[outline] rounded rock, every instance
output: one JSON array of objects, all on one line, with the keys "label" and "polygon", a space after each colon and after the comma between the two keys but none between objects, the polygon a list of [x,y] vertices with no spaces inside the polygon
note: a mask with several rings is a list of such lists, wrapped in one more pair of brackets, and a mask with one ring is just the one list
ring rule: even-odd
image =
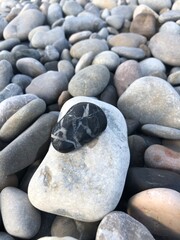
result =
[{"label": "rounded rock", "polygon": [[52,3],[51,3],[48,8],[47,17],[48,23],[51,25],[56,21],[62,18],[63,16],[62,9],[60,5],[56,2]]},{"label": "rounded rock", "polygon": [[166,22],[160,27],[159,32],[165,32],[175,34],[180,34],[180,26],[176,23],[172,21],[167,21],[169,22]]},{"label": "rounded rock", "polygon": [[151,75],[156,72],[164,72],[164,73],[166,72],[166,68],[164,64],[160,60],[156,58],[150,57],[151,58],[147,58],[139,62],[139,63],[141,70],[143,76],[146,76]]},{"label": "rounded rock", "polygon": [[74,67],[71,62],[70,62],[67,60],[62,60],[58,62],[58,66],[57,67],[59,72],[64,73],[66,76],[68,81],[72,78],[75,72]]},{"label": "rounded rock", "polygon": [[82,55],[78,62],[77,63],[75,67],[75,71],[76,73],[86,67],[90,65],[91,65],[92,62],[94,58],[95,54],[91,51],[89,52],[88,52]]},{"label": "rounded rock", "polygon": [[131,47],[118,46],[116,47],[112,47],[111,50],[116,53],[120,56],[125,58],[137,60],[141,60],[145,57],[145,53],[143,49],[139,48]]},{"label": "rounded rock", "polygon": [[63,5],[62,9],[66,16],[67,15],[71,15],[76,16],[81,12],[83,11],[83,7],[78,3],[76,1],[72,1],[73,0],[69,1],[66,1]]},{"label": "rounded rock", "polygon": [[72,79],[70,81],[68,86],[68,90],[72,96],[96,96],[100,94],[102,92],[109,82],[110,78],[110,73],[108,69],[103,65],[92,65],[83,69],[76,73]]},{"label": "rounded rock", "polygon": [[13,77],[13,69],[11,63],[6,60],[1,60],[0,63],[0,80],[1,78],[0,83],[0,91],[4,89],[10,82],[12,77]]},{"label": "rounded rock", "polygon": [[113,9],[111,8],[116,7],[117,1],[115,0],[108,0],[104,1],[98,0],[93,0],[92,3],[99,8],[104,9]]},{"label": "rounded rock", "polygon": [[171,4],[171,0],[158,1],[154,0],[138,0],[139,5],[140,4],[143,4],[148,6],[155,11],[158,12],[164,8],[171,8],[172,2]]},{"label": "rounded rock", "polygon": [[14,83],[12,83],[8,84],[1,92],[0,90],[0,102],[1,102],[10,97],[23,94],[23,92],[22,88],[18,85]]}]

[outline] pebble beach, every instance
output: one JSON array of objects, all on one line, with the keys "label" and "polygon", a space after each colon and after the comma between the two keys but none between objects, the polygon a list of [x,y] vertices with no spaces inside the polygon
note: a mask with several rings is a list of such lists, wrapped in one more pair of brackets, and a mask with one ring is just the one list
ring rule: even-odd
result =
[{"label": "pebble beach", "polygon": [[180,0],[19,0],[0,0],[0,240],[18,240],[22,239],[43,240],[180,240]]}]

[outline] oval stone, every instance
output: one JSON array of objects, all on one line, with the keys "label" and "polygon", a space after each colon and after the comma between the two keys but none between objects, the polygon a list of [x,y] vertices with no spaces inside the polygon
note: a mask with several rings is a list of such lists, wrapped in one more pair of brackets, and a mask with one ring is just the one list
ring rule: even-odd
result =
[{"label": "oval stone", "polygon": [[70,81],[68,86],[68,90],[72,96],[90,96],[90,97],[99,95],[104,89],[107,85],[109,81],[110,77],[110,73],[108,69],[108,68],[103,65],[92,65],[83,69],[76,73],[72,79]]},{"label": "oval stone", "polygon": [[6,60],[1,60],[0,63],[0,91],[4,89],[10,82],[10,81],[13,76],[13,69],[11,63]]},{"label": "oval stone", "polygon": [[71,56],[79,59],[84,54],[91,51],[95,54],[97,54],[103,51],[104,51],[108,50],[108,46],[106,42],[98,39],[86,39],[88,40],[83,40],[76,43],[71,47],[70,52]]},{"label": "oval stone", "polygon": [[86,102],[82,102],[75,105],[71,108],[69,110],[65,115],[55,126],[52,131],[51,136],[52,145],[57,151],[65,153],[65,152],[69,152],[80,147],[89,142],[101,134],[102,131],[104,131],[107,125],[107,120],[106,116],[100,107],[94,104]]},{"label": "oval stone", "polygon": [[166,8],[170,8],[172,4],[171,1],[172,0],[155,1],[157,0],[138,0],[139,5],[142,4],[149,6],[150,8],[157,12],[159,12],[161,9]]}]

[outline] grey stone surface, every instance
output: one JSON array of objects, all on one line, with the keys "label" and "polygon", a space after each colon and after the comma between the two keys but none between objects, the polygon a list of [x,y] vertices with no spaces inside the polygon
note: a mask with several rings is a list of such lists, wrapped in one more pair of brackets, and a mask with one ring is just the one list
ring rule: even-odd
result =
[{"label": "grey stone surface", "polygon": [[154,10],[154,11],[159,12],[161,9],[166,8],[170,8],[172,4],[171,1],[171,0],[158,1],[154,0],[138,0],[139,5],[140,4],[143,4],[148,6]]},{"label": "grey stone surface", "polygon": [[121,57],[127,58],[129,59],[140,60],[144,59],[145,55],[145,51],[144,53],[143,49],[139,48],[131,47],[119,46],[115,46],[117,47],[112,47],[111,50],[116,53]]},{"label": "grey stone surface", "polygon": [[10,82],[12,77],[13,77],[13,69],[11,63],[6,60],[1,60],[0,63],[0,80],[1,78],[0,85],[0,91],[4,89]]},{"label": "grey stone surface", "polygon": [[15,46],[19,44],[20,44],[20,40],[18,38],[14,37],[15,38],[11,38],[1,41],[0,44],[0,51],[5,50],[10,50]]},{"label": "grey stone surface", "polygon": [[[61,119],[71,106],[79,102],[90,102],[95,104],[102,108],[105,113],[108,120],[108,124],[106,129],[97,139],[85,145],[79,150],[64,154],[56,151],[51,144],[48,152],[43,161],[31,179],[28,190],[28,195],[31,202],[36,208],[59,215],[69,217],[78,220],[88,222],[98,221],[99,220],[115,208],[121,196],[129,163],[129,151],[127,143],[127,129],[124,119],[119,110],[108,104],[89,97],[74,97],[65,103],[58,118]],[[105,147],[107,151],[103,151]]]},{"label": "grey stone surface", "polygon": [[169,10],[171,11],[167,11],[161,14],[160,13],[159,20],[160,24],[162,24],[168,21],[175,21],[179,20],[180,16],[180,11],[178,10]]},{"label": "grey stone surface", "polygon": [[56,21],[62,18],[63,16],[62,8],[61,7],[58,3],[59,2],[53,2],[55,3],[51,3],[48,8],[47,17],[48,23],[51,25]]},{"label": "grey stone surface", "polygon": [[0,102],[1,102],[6,99],[10,97],[23,94],[23,92],[22,88],[18,85],[14,83],[12,83],[8,84],[1,92],[0,90]]},{"label": "grey stone surface", "polygon": [[76,73],[86,67],[90,65],[91,65],[92,62],[94,58],[95,54],[94,55],[93,51],[89,51],[91,52],[88,52],[82,55],[80,59],[78,61],[75,67],[75,71]]},{"label": "grey stone surface", "polygon": [[150,57],[151,58],[147,58],[139,62],[142,74],[143,74],[143,76],[151,75],[155,73],[156,72],[166,72],[166,68],[162,61],[160,61],[160,60],[156,58]]},{"label": "grey stone surface", "polygon": [[92,65],[90,66],[89,66],[76,73],[70,81],[68,86],[68,90],[71,95],[74,96],[89,96],[91,97],[99,95],[102,92],[109,82],[110,78],[110,74],[108,68],[103,65]]},{"label": "grey stone surface", "polygon": [[0,232],[0,239],[3,240],[14,240],[14,238],[12,236],[5,232]]},{"label": "grey stone surface", "polygon": [[143,240],[145,239],[150,240],[154,240],[154,238],[146,227],[134,218],[127,214],[123,212],[114,211],[106,215],[100,223],[99,227],[98,228],[96,236],[96,240],[110,240],[108,239],[115,240],[128,240],[126,239]]},{"label": "grey stone surface", "polygon": [[77,16],[79,13],[83,11],[83,8],[78,2],[74,1],[66,1],[63,5],[62,9],[65,15]]},{"label": "grey stone surface", "polygon": [[59,72],[64,73],[66,76],[68,81],[72,78],[75,72],[74,65],[73,67],[72,63],[67,60],[60,60],[58,63],[57,67]]},{"label": "grey stone surface", "polygon": [[11,187],[7,187],[2,190],[1,195],[1,209],[2,217],[5,228],[7,232],[13,236],[27,239],[32,238],[38,231],[40,227],[41,221],[41,219],[40,212],[32,206],[30,202],[26,193],[22,191],[17,188]]},{"label": "grey stone surface", "polygon": [[169,75],[167,80],[170,84],[175,85],[179,85],[180,83],[180,71],[175,71],[177,72],[172,73]]},{"label": "grey stone surface", "polygon": [[156,77],[152,77],[148,76],[150,77],[145,77],[138,79],[129,86],[129,87],[120,97],[117,104],[119,109],[120,109],[126,118],[136,119],[142,124],[156,124],[174,128],[180,128],[180,120],[179,118],[180,114],[180,110],[179,106],[180,102],[180,97],[178,93],[174,89],[171,85],[164,80]]}]

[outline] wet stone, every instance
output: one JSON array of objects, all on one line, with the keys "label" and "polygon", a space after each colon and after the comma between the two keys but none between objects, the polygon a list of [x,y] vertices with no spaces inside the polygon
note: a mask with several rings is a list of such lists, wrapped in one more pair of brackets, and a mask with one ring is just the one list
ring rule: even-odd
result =
[{"label": "wet stone", "polygon": [[89,142],[98,136],[99,136],[102,131],[104,131],[107,125],[107,121],[106,116],[100,107],[94,104],[86,102],[82,102],[77,104],[70,108],[70,109],[65,115],[55,126],[52,131],[51,138],[53,147],[58,151],[64,153],[69,152],[80,147]]}]

